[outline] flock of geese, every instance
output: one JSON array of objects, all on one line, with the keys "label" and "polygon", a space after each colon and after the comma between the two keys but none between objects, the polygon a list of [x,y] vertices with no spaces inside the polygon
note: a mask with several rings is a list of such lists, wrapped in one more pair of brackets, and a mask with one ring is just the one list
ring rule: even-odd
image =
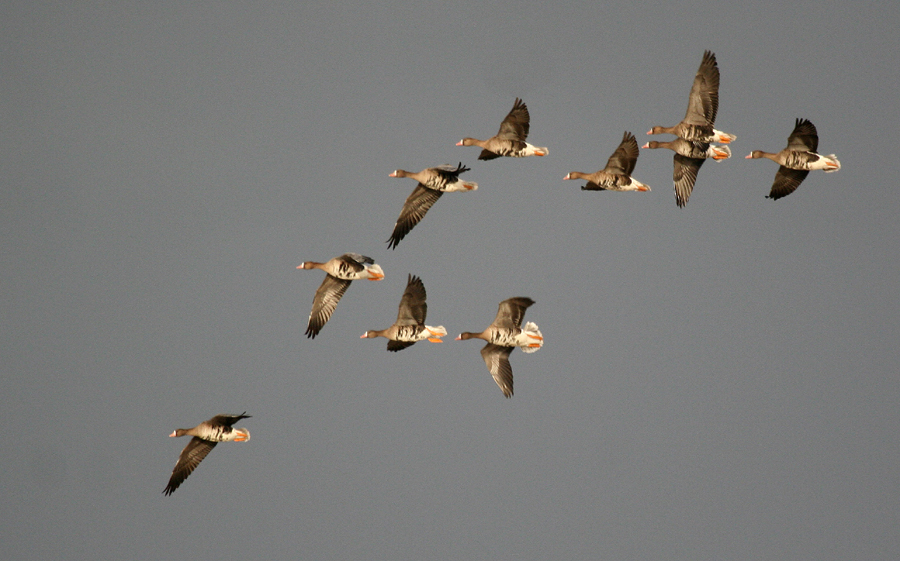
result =
[{"label": "flock of geese", "polygon": [[[517,347],[528,353],[534,352],[543,346],[543,336],[536,324],[528,321],[522,328],[522,322],[526,309],[535,303],[532,299],[525,297],[512,297],[501,302],[496,316],[491,325],[481,332],[463,332],[455,340],[481,339],[487,342],[481,353],[489,371],[506,398],[513,396],[513,377],[509,359],[510,353]],[[319,269],[326,272],[326,276],[316,293],[308,322],[306,333],[309,338],[315,338],[335,309],[337,304],[352,281],[364,279],[375,281],[384,279],[383,269],[369,257],[353,253],[347,253],[323,263],[307,261],[301,264],[297,269]],[[448,331],[442,326],[430,326],[425,324],[427,312],[426,292],[422,279],[410,274],[398,307],[397,320],[386,329],[366,331],[360,338],[372,338],[383,337],[388,339],[387,351],[396,352],[406,348],[421,340],[440,343]]]},{"label": "flock of geese", "polygon": [[[680,208],[687,204],[701,166],[708,159],[719,161],[732,157],[729,145],[737,136],[714,129],[718,106],[719,72],[715,55],[707,50],[694,79],[684,120],[671,127],[654,126],[647,134],[671,134],[677,137],[671,141],[650,141],[641,147],[649,149],[665,148],[675,151],[673,176],[676,203]],[[513,378],[509,357],[515,347],[532,354],[543,346],[543,336],[535,322],[522,323],[525,312],[535,301],[526,297],[513,297],[501,302],[494,321],[482,332],[462,332],[456,340],[481,339],[487,342],[480,353],[489,371],[506,398],[513,396]],[[812,170],[837,171],[842,166],[835,155],[818,155],[818,136],[815,126],[806,119],[797,119],[786,148],[774,154],[755,149],[746,158],[766,158],[780,164],[768,197],[775,200],[791,194]],[[354,253],[347,253],[323,263],[307,261],[296,268],[322,270],[327,274],[315,295],[305,334],[314,339],[329,319],[352,281],[365,279],[375,281],[384,279],[383,269],[370,257]],[[397,169],[389,177],[414,179],[418,184],[405,202],[387,244],[392,250],[422,219],[444,192],[477,190],[478,183],[459,179],[460,174],[471,170],[460,162],[457,166],[445,165],[414,172]],[[424,339],[438,344],[447,333],[445,327],[425,325],[427,310],[425,286],[419,276],[409,275],[407,285],[401,298],[396,321],[386,329],[366,331],[360,338],[386,337],[388,351],[397,352]],[[235,423],[250,416],[245,412],[239,415],[218,415],[190,429],[176,429],[169,437],[193,436],[180,455],[163,494],[171,495],[219,441],[249,441],[248,429],[232,427]],[[531,116],[524,102],[516,97],[513,107],[502,122],[498,134],[486,140],[464,137],[456,145],[481,147],[480,160],[491,160],[500,157],[546,156],[550,149],[527,143]],[[564,180],[586,180],[583,190],[650,191],[650,187],[632,177],[639,151],[634,134],[627,132],[603,169],[593,173],[569,172]]]}]

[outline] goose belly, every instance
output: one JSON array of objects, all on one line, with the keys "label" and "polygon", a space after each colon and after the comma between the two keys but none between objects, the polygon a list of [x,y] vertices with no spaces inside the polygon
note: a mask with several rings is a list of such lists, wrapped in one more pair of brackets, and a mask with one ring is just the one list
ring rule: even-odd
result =
[{"label": "goose belly", "polygon": [[422,340],[426,335],[424,326],[418,326],[411,325],[407,326],[403,326],[399,327],[395,340],[403,342],[416,342]]},{"label": "goose belly", "polygon": [[499,332],[495,332],[492,336],[490,342],[496,345],[508,347],[513,347],[518,346],[517,342],[517,338],[521,332],[520,330],[516,330],[516,332],[507,331]]},{"label": "goose belly", "polygon": [[205,440],[212,442],[234,441],[239,435],[238,430],[228,426],[218,426],[216,427],[203,427],[203,429],[196,435]]}]

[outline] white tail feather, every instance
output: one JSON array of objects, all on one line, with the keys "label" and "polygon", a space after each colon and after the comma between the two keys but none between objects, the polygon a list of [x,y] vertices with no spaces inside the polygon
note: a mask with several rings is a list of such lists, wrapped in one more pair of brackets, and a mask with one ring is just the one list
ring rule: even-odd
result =
[{"label": "white tail feather", "polygon": [[714,161],[718,162],[731,157],[732,153],[731,149],[726,145],[718,145],[714,146],[710,145],[710,150],[721,151],[727,153],[727,156],[723,158],[715,158]]},{"label": "white tail feather", "polygon": [[735,135],[727,133],[714,129],[713,130],[714,135],[712,141],[716,142],[725,143],[729,143],[735,141],[737,137]]},{"label": "white tail feather", "polygon": [[531,353],[535,352],[543,346],[543,337],[537,325],[533,322],[527,322],[523,329],[523,334],[537,337],[528,337],[528,343],[535,343],[539,345],[535,347],[525,346],[520,347],[524,353]]},{"label": "white tail feather", "polygon": [[526,147],[521,153],[522,155],[527,156],[534,156],[538,155],[545,156],[549,154],[549,149],[546,147],[537,147],[530,144],[526,142]]}]

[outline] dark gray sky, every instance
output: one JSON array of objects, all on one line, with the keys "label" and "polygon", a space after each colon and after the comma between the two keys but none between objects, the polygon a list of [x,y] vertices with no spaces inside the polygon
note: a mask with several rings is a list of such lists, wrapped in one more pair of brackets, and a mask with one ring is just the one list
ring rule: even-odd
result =
[{"label": "dark gray sky", "polygon": [[[833,1],[774,4],[690,2],[522,4],[463,1],[431,5],[393,0],[385,4],[257,2],[247,6],[5,2],[0,9],[0,172],[2,227],[2,404],[7,440],[0,454],[5,480],[0,522],[4,555],[11,560],[231,559],[450,560],[640,559],[645,560],[900,559],[900,416],[897,187],[895,165],[900,17],[896,9]],[[732,160],[704,165],[686,209],[674,205],[671,151],[642,151],[634,175],[654,189],[649,193],[584,193],[565,173],[601,169],[627,129],[644,142],[648,128],[680,121],[704,48],[716,52],[722,74],[717,128],[738,135]],[[537,354],[512,353],[516,396],[506,401],[479,357],[480,342],[452,341],[460,331],[486,328],[502,299],[522,295],[537,300],[525,316],[541,325],[547,344]],[[753,149],[780,151],[798,116],[816,123],[822,153],[836,153],[844,166],[837,174],[812,173],[794,194],[776,202],[765,199],[778,166],[742,158]],[[384,282],[354,282],[317,340],[302,335],[321,271],[296,271],[301,261],[326,259],[348,251],[371,255],[385,270]],[[414,182],[387,174],[463,161],[480,190],[445,195],[393,252],[384,243]],[[161,493],[185,440],[165,436],[215,415],[247,410],[251,442],[219,445],[171,498]],[[359,340],[363,331],[391,325],[409,272],[422,278],[428,291],[429,323],[448,327],[447,342],[387,353],[384,340]],[[529,104],[532,143],[551,148],[549,157],[478,162],[478,149],[453,146],[462,136],[491,137],[517,95]]]}]

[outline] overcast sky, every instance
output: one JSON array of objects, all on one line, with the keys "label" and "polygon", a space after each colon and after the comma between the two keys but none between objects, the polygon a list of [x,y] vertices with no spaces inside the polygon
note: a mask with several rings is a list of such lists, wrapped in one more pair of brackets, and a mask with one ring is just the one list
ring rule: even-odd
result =
[{"label": "overcast sky", "polygon": [[[1,401],[6,427],[0,462],[5,476],[0,545],[7,560],[301,559],[306,560],[887,560],[900,559],[900,380],[898,376],[900,203],[896,171],[900,42],[898,8],[833,1],[757,4],[744,2],[540,3],[392,1],[388,2],[120,3],[5,2],[0,8],[0,204]],[[690,86],[705,49],[716,52],[722,76],[717,128],[737,135],[731,160],[704,164],[687,207],[674,204],[671,151],[642,149],[634,174],[650,193],[584,192],[565,173],[601,169],[627,129],[643,144],[652,125],[675,125],[684,115]],[[535,354],[512,353],[516,395],[505,400],[478,354],[483,343],[452,338],[490,325],[500,301],[515,295],[536,300],[524,317],[539,324],[547,344]],[[811,172],[796,192],[778,202],[766,199],[778,165],[744,158],[752,150],[780,151],[799,116],[818,126],[820,152],[840,157],[838,173]],[[305,260],[324,261],[347,251],[369,255],[385,269],[384,282],[354,282],[315,341],[303,335],[322,272],[295,270]],[[414,181],[387,175],[461,161],[479,190],[444,195],[393,252],[385,244]],[[245,412],[250,442],[220,444],[170,498],[161,494],[185,440],[165,436],[218,414]],[[384,339],[360,340],[362,332],[391,325],[409,273],[422,277],[428,294],[428,323],[448,328],[446,342],[386,353]],[[518,95],[531,111],[531,143],[549,147],[549,156],[480,162],[477,148],[454,146],[460,138],[493,136]]]}]

